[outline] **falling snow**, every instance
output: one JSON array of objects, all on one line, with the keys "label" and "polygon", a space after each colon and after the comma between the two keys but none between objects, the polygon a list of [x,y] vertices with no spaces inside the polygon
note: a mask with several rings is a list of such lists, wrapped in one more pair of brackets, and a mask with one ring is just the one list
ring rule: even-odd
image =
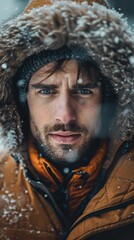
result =
[{"label": "falling snow", "polygon": [[69,151],[67,152],[65,157],[67,162],[73,163],[74,162],[78,159],[78,150],[76,149],[71,150],[73,149],[69,149]]},{"label": "falling snow", "polygon": [[8,67],[7,63],[4,63],[1,65],[2,69],[7,69],[7,65]]},{"label": "falling snow", "polygon": [[114,39],[114,41],[117,45],[118,44],[120,40],[118,36],[117,35]]},{"label": "falling snow", "polygon": [[66,175],[67,174],[70,172],[69,168],[64,168],[63,171]]},{"label": "falling snow", "polygon": [[134,56],[131,56],[129,59],[130,62],[133,67],[134,65]]},{"label": "falling snow", "polygon": [[81,78],[77,80],[77,83],[80,84],[83,82],[83,78],[82,80]]}]

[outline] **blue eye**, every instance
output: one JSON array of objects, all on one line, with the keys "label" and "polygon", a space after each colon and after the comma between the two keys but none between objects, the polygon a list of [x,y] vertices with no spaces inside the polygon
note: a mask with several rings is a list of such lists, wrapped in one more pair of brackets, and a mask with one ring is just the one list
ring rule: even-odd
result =
[{"label": "blue eye", "polygon": [[39,92],[42,94],[46,94],[45,95],[51,94],[51,90],[49,88],[45,88],[43,90],[42,88]]},{"label": "blue eye", "polygon": [[84,95],[88,95],[93,93],[90,89],[86,88],[81,88],[83,89],[78,89],[78,93]]},{"label": "blue eye", "polygon": [[56,93],[55,89],[47,88],[43,88],[39,90],[39,93],[43,95],[55,94]]}]

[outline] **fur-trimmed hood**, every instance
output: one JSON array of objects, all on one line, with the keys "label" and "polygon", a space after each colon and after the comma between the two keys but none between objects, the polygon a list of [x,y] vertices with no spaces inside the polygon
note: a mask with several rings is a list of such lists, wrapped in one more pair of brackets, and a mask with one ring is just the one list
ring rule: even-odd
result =
[{"label": "fur-trimmed hood", "polygon": [[102,72],[109,78],[114,89],[118,97],[118,102],[116,119],[112,126],[114,137],[124,140],[131,139],[134,135],[134,35],[127,24],[117,12],[95,3],[91,6],[85,3],[81,4],[69,1],[57,1],[51,6],[46,6],[32,10],[28,13],[24,13],[14,19],[9,21],[1,27],[0,36],[0,117],[0,142],[2,146],[5,137],[6,135],[6,140],[4,143],[11,151],[15,150],[21,143],[23,139],[23,136],[21,128],[21,122],[15,103],[13,94],[12,83],[17,70],[22,64],[27,57],[44,49],[56,49],[64,45],[71,46],[75,44],[78,44],[87,48],[91,56],[99,65]]}]

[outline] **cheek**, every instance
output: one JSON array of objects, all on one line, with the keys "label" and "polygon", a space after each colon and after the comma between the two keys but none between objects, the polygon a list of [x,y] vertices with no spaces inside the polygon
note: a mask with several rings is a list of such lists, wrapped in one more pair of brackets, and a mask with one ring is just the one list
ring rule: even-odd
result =
[{"label": "cheek", "polygon": [[90,101],[87,101],[85,105],[83,103],[83,107],[81,104],[82,113],[83,119],[85,119],[85,121],[87,128],[92,129],[93,129],[98,133],[100,129],[101,123],[101,107],[102,109],[101,105],[102,99],[101,91],[98,89],[97,89],[94,96],[92,96],[94,97],[88,100]]},{"label": "cheek", "polygon": [[50,120],[52,117],[50,116],[51,110],[50,112],[48,106],[41,103],[37,101],[35,101],[35,98],[31,96],[29,95],[31,94],[27,95],[27,99],[29,111],[29,116],[31,125],[32,127],[32,122],[37,126],[40,128],[46,123],[50,122]]},{"label": "cheek", "polygon": [[98,133],[99,128],[100,130],[101,120],[101,105],[99,104],[96,105],[91,106],[86,106],[82,108],[82,111],[79,111],[79,119],[81,119],[82,124],[83,124],[89,129],[96,129]]},{"label": "cheek", "polygon": [[92,124],[91,122],[92,125],[93,130],[94,128],[94,134],[97,135],[98,135],[99,131],[100,133],[101,123],[101,105],[97,105],[96,108],[93,109],[92,114],[92,120],[91,118]]}]

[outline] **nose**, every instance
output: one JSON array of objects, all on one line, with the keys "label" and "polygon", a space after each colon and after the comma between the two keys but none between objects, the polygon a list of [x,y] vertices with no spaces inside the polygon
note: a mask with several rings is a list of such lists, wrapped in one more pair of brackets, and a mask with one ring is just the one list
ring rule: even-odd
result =
[{"label": "nose", "polygon": [[56,108],[56,116],[55,114],[56,122],[58,122],[64,124],[66,124],[70,122],[71,121],[77,120],[76,119],[76,115],[75,110],[73,106],[73,100],[69,94],[65,94],[63,93],[58,99],[56,105],[57,105]]}]

